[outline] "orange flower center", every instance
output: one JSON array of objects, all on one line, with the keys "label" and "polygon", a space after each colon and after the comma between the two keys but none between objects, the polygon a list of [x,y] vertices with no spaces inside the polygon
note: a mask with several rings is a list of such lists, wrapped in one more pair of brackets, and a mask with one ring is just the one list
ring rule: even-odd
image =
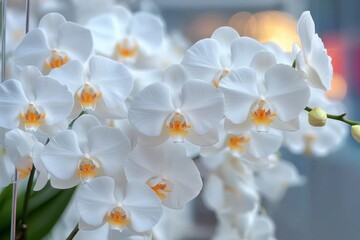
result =
[{"label": "orange flower center", "polygon": [[177,112],[175,113],[174,113],[166,127],[167,127],[169,135],[173,138],[174,142],[184,142],[184,138],[187,134],[188,136],[189,130],[187,129],[191,128],[191,124],[190,126],[186,121],[185,118],[181,113]]},{"label": "orange flower center", "polygon": [[250,137],[242,136],[234,136],[229,139],[228,147],[229,146],[231,152],[236,156],[238,156],[242,154],[246,148],[246,145],[250,142],[251,138]]},{"label": "orange flower center", "polygon": [[215,78],[212,82],[216,89],[217,87],[218,89],[221,80],[225,77],[230,73],[230,70],[228,69],[223,69]]},{"label": "orange flower center", "polygon": [[79,102],[84,110],[95,110],[97,100],[100,98],[101,98],[102,94],[100,91],[95,89],[90,83],[86,83],[81,89],[79,89],[76,95]]},{"label": "orange flower center", "polygon": [[265,100],[260,100],[258,106],[258,107],[255,111],[251,112],[252,118],[252,120],[255,125],[256,129],[260,132],[267,132],[271,123],[274,121],[272,118],[276,116],[276,113],[271,112],[270,108],[268,108],[268,107]]},{"label": "orange flower center", "polygon": [[128,61],[135,60],[135,59],[137,56],[139,51],[139,47],[137,43],[134,41],[128,38],[125,38],[124,40],[116,44],[115,51],[116,49],[116,54],[118,57],[120,61]]},{"label": "orange flower center", "polygon": [[99,166],[97,162],[89,157],[90,156],[86,156],[79,162],[78,167],[78,174],[82,182],[88,182],[94,178],[96,177],[98,170]]},{"label": "orange flower center", "polygon": [[129,218],[125,210],[121,207],[119,206],[117,206],[113,208],[108,212],[106,216],[107,220],[110,225],[112,229],[117,229],[121,231],[127,226],[130,222]]},{"label": "orange flower center", "polygon": [[52,50],[51,54],[50,55],[45,61],[45,65],[48,69],[52,70],[50,69],[58,68],[62,66],[68,62],[69,62],[69,59],[66,53],[57,51],[58,50]]},{"label": "orange flower center", "polygon": [[173,184],[169,181],[159,177],[154,177],[156,178],[151,178],[147,183],[148,186],[152,188],[152,189],[160,199],[164,199],[168,197],[168,194],[172,192],[173,188]]},{"label": "orange flower center", "polygon": [[36,131],[40,126],[43,122],[46,116],[46,113],[40,113],[33,103],[30,103],[25,111],[21,112],[20,115],[20,120],[23,125],[24,123],[25,130]]}]

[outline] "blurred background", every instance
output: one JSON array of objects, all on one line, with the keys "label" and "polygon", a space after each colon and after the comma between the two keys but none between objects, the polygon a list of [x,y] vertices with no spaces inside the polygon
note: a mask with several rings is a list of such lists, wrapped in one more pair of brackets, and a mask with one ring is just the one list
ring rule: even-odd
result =
[{"label": "blurred background", "polygon": [[[262,42],[272,41],[276,42],[286,50],[291,51],[293,42],[299,42],[296,32],[296,21],[304,10],[310,10],[316,25],[316,30],[322,38],[334,65],[334,71],[333,90],[327,93],[329,97],[343,101],[347,107],[347,111],[350,119],[360,120],[360,17],[359,13],[360,5],[360,0],[182,0],[167,0],[135,1],[125,2],[134,9],[144,9],[162,16],[166,22],[168,31],[181,31],[189,40],[191,44],[200,39],[209,37],[216,28],[226,25],[233,27],[243,36],[250,36]],[[267,210],[276,223],[276,235],[279,240],[347,240],[360,239],[360,147],[349,134],[347,139],[343,146],[337,151],[324,158],[300,156],[289,153],[285,148],[282,152],[282,156],[296,165],[302,175],[306,176],[308,182],[303,186],[290,189],[283,200],[275,206],[270,204]],[[194,234],[183,239],[209,239],[214,231],[215,219],[212,213],[205,208],[200,198],[194,203],[197,224],[194,228]],[[59,11],[70,20],[72,13],[67,10],[63,12]],[[15,5],[22,1],[15,0]]]}]

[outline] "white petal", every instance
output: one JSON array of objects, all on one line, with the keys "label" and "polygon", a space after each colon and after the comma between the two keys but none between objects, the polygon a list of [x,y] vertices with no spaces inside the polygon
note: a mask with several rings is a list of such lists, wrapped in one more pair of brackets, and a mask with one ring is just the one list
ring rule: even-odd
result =
[{"label": "white petal", "polygon": [[41,28],[45,31],[48,38],[49,44],[52,48],[56,48],[58,44],[58,29],[60,25],[66,22],[66,20],[61,14],[55,13],[49,13],[42,17],[39,23],[39,28]]},{"label": "white petal", "polygon": [[81,116],[75,121],[75,122],[72,127],[72,130],[76,133],[77,137],[77,140],[80,148],[83,153],[88,153],[89,151],[89,144],[88,133],[91,129],[101,125],[97,118],[96,117],[86,114]]},{"label": "white petal", "polygon": [[126,212],[127,210],[130,214],[130,223],[128,227],[131,230],[139,233],[148,231],[152,229],[158,222],[162,214],[162,207],[160,201],[151,188],[149,188],[146,184],[138,182],[128,182],[126,189],[126,194],[125,198],[122,202]]},{"label": "white petal", "polygon": [[86,223],[92,226],[101,226],[107,213],[116,203],[114,196],[115,183],[113,179],[109,177],[99,177],[88,183],[80,187],[76,195],[76,205],[80,215],[81,219]]},{"label": "white petal", "polygon": [[156,16],[149,13],[143,12],[139,12],[134,14],[130,21],[129,26],[130,36],[134,37],[137,41],[142,49],[148,54],[153,53],[156,49],[160,47],[164,36],[164,25],[162,21]]},{"label": "white petal", "polygon": [[215,30],[212,35],[211,38],[217,40],[222,48],[224,49],[228,49],[230,50],[231,45],[234,40],[240,37],[240,36],[236,30],[230,27],[224,26],[222,27],[220,27]]},{"label": "white petal", "polygon": [[229,119],[225,118],[225,123],[224,125],[226,132],[236,134],[242,133],[247,131],[253,128],[254,125],[252,119],[251,115],[249,114],[247,118],[244,122],[240,124],[236,124],[230,121]]},{"label": "white petal", "polygon": [[250,64],[251,68],[253,68],[259,76],[263,77],[265,75],[263,75],[269,67],[270,67],[276,64],[277,62],[275,56],[272,52],[268,51],[261,51],[257,53],[256,53]]},{"label": "white petal", "polygon": [[36,84],[33,83],[38,79],[36,78],[38,78],[42,76],[41,72],[35,67],[33,66],[27,66],[20,72],[19,79],[20,81],[25,95],[29,102],[30,101],[35,101],[36,97]]},{"label": "white petal", "polygon": [[103,15],[96,16],[90,19],[86,26],[91,30],[93,36],[94,42],[94,47],[96,51],[110,57],[114,53],[115,49],[116,42],[119,40],[117,34],[119,30],[119,23],[116,17],[112,14],[101,14]]},{"label": "white petal", "polygon": [[58,81],[62,84],[67,86],[70,92],[74,95],[79,88],[84,84],[83,79],[83,64],[78,60],[73,60],[62,66],[63,67],[53,69],[48,75],[49,77],[54,79]]},{"label": "white petal", "polygon": [[41,159],[44,166],[49,173],[57,178],[66,180],[70,178],[75,175],[78,167],[78,162],[82,159],[83,155],[79,148],[77,141],[77,137],[74,131],[67,130],[62,132],[53,138],[51,140],[45,147],[41,155]]},{"label": "white petal", "polygon": [[313,36],[312,43],[312,48],[310,53],[308,57],[308,63],[310,68],[312,68],[315,73],[311,74],[308,79],[313,86],[319,88],[323,90],[331,90],[331,83],[333,76],[333,68],[331,62],[331,58],[327,55],[327,51],[326,51],[322,42],[317,34]]},{"label": "white petal", "polygon": [[210,130],[207,134],[199,136],[195,132],[190,130],[188,135],[186,136],[186,140],[190,142],[195,145],[200,146],[211,146],[215,144],[219,141],[219,136],[218,131],[215,127],[214,129]]},{"label": "white petal", "polygon": [[232,66],[235,68],[242,66],[249,66],[253,58],[257,52],[264,50],[266,50],[265,46],[253,39],[248,37],[241,37],[232,42],[231,48]]},{"label": "white petal", "polygon": [[278,64],[268,69],[268,70],[265,74],[265,87],[267,91],[265,95],[266,100],[275,108],[276,113],[280,120],[284,121],[288,121],[298,117],[301,112],[306,106],[309,100],[310,94],[309,88],[300,73],[299,73],[291,67],[283,64]]},{"label": "white petal", "polygon": [[181,148],[177,145],[166,146],[164,160],[168,163],[168,167],[164,168],[164,172],[170,181],[174,182],[174,187],[172,192],[162,201],[165,206],[175,209],[180,209],[184,207],[184,205],[193,199],[198,195],[201,190],[203,185],[201,177],[199,172],[197,168],[192,159],[187,157],[185,150]]},{"label": "white petal", "polygon": [[101,161],[103,169],[106,175],[116,177],[119,173],[123,167],[125,159],[131,149],[130,143],[128,139],[123,135],[119,129],[102,126],[100,126],[91,129],[88,133],[89,148],[90,150],[89,155],[96,158],[97,160]]},{"label": "white petal", "polygon": [[292,132],[296,131],[300,128],[300,124],[299,119],[298,117],[294,119],[287,121],[282,121],[277,117],[276,116],[272,119],[275,121],[271,124],[271,127],[282,131],[288,131]]},{"label": "white petal", "polygon": [[53,176],[51,176],[50,181],[51,186],[56,189],[67,189],[72,188],[76,186],[81,182],[79,177],[78,174],[75,174],[68,179],[64,180],[65,179],[60,179]]},{"label": "white petal", "polygon": [[133,88],[133,80],[131,75],[128,69],[122,63],[113,61],[104,57],[95,56],[90,59],[89,67],[90,67],[91,82],[100,87],[102,93],[102,97],[107,107],[114,108],[122,104],[125,100],[130,94]]},{"label": "white petal", "polygon": [[151,178],[160,175],[163,166],[164,156],[163,152],[161,148],[138,146],[130,153],[129,158],[125,163],[125,170],[126,178],[130,181],[140,181],[145,183]]},{"label": "white petal", "polygon": [[66,52],[70,59],[77,59],[83,62],[87,60],[91,53],[93,49],[93,41],[92,36],[90,30],[87,29],[77,24],[68,22],[63,24],[59,28],[59,39],[58,46],[59,50]]},{"label": "white petal", "polygon": [[37,142],[32,150],[33,154],[33,162],[38,174],[34,188],[34,191],[39,191],[44,188],[47,183],[49,179],[49,175],[42,163],[40,156],[44,147],[44,145],[38,142],[38,144]]},{"label": "white petal", "polygon": [[249,68],[245,67],[241,67],[231,72],[229,76],[220,81],[219,87],[220,91],[224,93],[225,101],[225,116],[229,119],[234,123],[243,123],[248,116],[252,106],[258,100],[259,96],[257,85],[257,79],[256,72]]},{"label": "white petal", "polygon": [[0,85],[0,115],[2,116],[0,119],[0,126],[8,129],[17,128],[19,124],[19,120],[18,118],[21,111],[24,107],[27,107],[28,103],[23,91],[20,81],[14,80],[7,80]]},{"label": "white petal", "polygon": [[132,124],[142,133],[149,136],[156,136],[160,135],[163,125],[167,117],[174,111],[171,101],[170,90],[168,86],[164,84],[160,83],[153,83],[147,87],[137,95],[130,106],[129,113],[129,119]]},{"label": "white petal", "polygon": [[283,141],[283,137],[281,133],[277,131],[273,130],[275,131],[270,131],[265,133],[263,132],[252,131],[251,134],[251,140],[248,146],[248,150],[251,155],[258,158],[265,157],[278,151],[281,146]]},{"label": "white petal", "polygon": [[216,75],[223,70],[220,61],[220,45],[216,40],[212,39],[204,39],[197,42],[191,47],[186,51],[183,61],[180,63],[185,67],[186,71],[187,69],[193,78],[199,79],[204,81],[211,82],[215,79]]},{"label": "white petal", "polygon": [[14,176],[15,167],[11,161],[9,160],[8,156],[4,155],[5,154],[0,154],[0,188],[6,187],[7,186],[11,183],[12,179],[13,174]]},{"label": "white petal", "polygon": [[[5,146],[7,150],[7,153],[11,160],[15,165],[17,167],[21,169],[27,168],[32,165],[32,158],[31,160],[32,153],[32,149],[34,146],[36,142],[36,140],[33,135],[22,130],[18,129],[14,129],[10,131],[8,131],[5,135]],[[30,157],[30,159],[28,158],[21,158],[24,157]]]},{"label": "white petal", "polygon": [[74,100],[72,94],[68,90],[66,86],[62,85],[58,82],[53,79],[46,77],[41,77],[34,83],[36,86],[35,91],[36,89],[36,99],[35,104],[40,106],[44,108],[46,115],[45,120],[47,124],[52,125],[57,123],[67,118],[71,112],[74,104]]},{"label": "white petal", "polygon": [[311,44],[313,36],[315,33],[315,25],[313,20],[309,11],[304,11],[306,12],[303,12],[299,20],[298,21],[297,28],[297,32],[300,38],[302,45],[303,48],[305,52],[305,55],[311,51]]},{"label": "white petal", "polygon": [[181,95],[182,87],[184,83],[188,78],[188,74],[182,66],[178,64],[175,64],[171,66],[164,72],[162,82],[166,83],[170,88],[174,107],[177,108],[181,107]]},{"label": "white petal", "polygon": [[31,31],[24,37],[22,41],[15,50],[14,55],[14,61],[17,66],[22,69],[27,66],[32,65],[36,67],[41,70],[44,68],[45,59],[50,55],[51,51],[50,47],[47,41],[47,38],[43,29],[36,29]]},{"label": "white petal", "polygon": [[202,199],[203,199],[206,206],[210,209],[214,211],[216,211],[222,208],[224,204],[224,189],[225,187],[222,180],[217,176],[215,174],[211,174],[207,179],[205,183],[202,195]]},{"label": "white petal", "polygon": [[196,134],[200,135],[204,135],[208,133],[218,125],[223,118],[224,112],[224,102],[223,95],[215,88],[211,84],[200,81],[190,80],[184,83],[182,91],[183,101],[183,105],[181,109],[189,120]]}]

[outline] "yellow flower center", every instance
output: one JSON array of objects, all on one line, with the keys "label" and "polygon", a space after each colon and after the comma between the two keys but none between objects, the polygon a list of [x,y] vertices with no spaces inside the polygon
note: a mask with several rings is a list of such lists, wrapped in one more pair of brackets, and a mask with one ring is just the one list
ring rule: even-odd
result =
[{"label": "yellow flower center", "polygon": [[135,60],[137,56],[139,51],[139,47],[137,43],[134,41],[128,38],[126,38],[120,42],[116,44],[115,48],[117,57],[118,57],[120,61],[133,61]]},{"label": "yellow flower center", "polygon": [[160,199],[164,199],[168,197],[168,194],[172,192],[173,190],[173,183],[172,183],[168,180],[164,179],[160,177],[154,177],[147,181],[147,185],[152,188],[152,189]]},{"label": "yellow flower center", "polygon": [[89,83],[86,83],[82,88],[77,91],[76,96],[84,111],[85,110],[95,110],[97,100],[100,98],[101,98],[102,94],[101,91],[98,90]]},{"label": "yellow flower center", "polygon": [[191,128],[191,124],[190,126],[186,121],[185,118],[181,113],[177,112],[175,112],[171,118],[169,122],[166,127],[167,127],[169,135],[173,138],[174,142],[184,142],[184,137],[189,133],[188,129]]},{"label": "yellow flower center", "polygon": [[45,65],[48,69],[52,70],[50,69],[58,68],[62,66],[68,62],[69,62],[69,59],[66,53],[62,52],[60,52],[54,49],[51,53],[49,57],[45,60]]},{"label": "yellow flower center", "polygon": [[118,206],[116,206],[109,211],[106,216],[107,220],[110,225],[112,229],[116,229],[122,231],[130,222],[129,218],[126,212],[122,207]]},{"label": "yellow flower center", "polygon": [[26,109],[20,113],[20,120],[23,125],[24,123],[25,130],[28,131],[28,130],[32,131],[36,131],[43,122],[46,116],[46,113],[40,113],[33,103],[30,103]]},{"label": "yellow flower center", "polygon": [[19,174],[19,177],[21,180],[27,178],[29,175],[32,169],[32,164],[27,167],[25,168],[18,168],[18,167],[16,168]]},{"label": "yellow flower center", "polygon": [[232,154],[235,156],[240,156],[244,151],[246,149],[246,145],[250,142],[251,138],[250,137],[242,136],[231,136],[229,140],[228,145]]},{"label": "yellow flower center", "polygon": [[79,163],[78,166],[78,174],[82,182],[88,182],[94,178],[95,178],[98,173],[99,166],[97,162],[86,155]]},{"label": "yellow flower center", "polygon": [[254,123],[257,130],[257,131],[262,132],[267,132],[269,128],[269,126],[274,120],[270,118],[272,118],[276,116],[276,113],[272,113],[270,109],[267,105],[265,100],[260,100],[258,106],[258,107],[255,111],[251,112],[252,118],[253,123]]}]

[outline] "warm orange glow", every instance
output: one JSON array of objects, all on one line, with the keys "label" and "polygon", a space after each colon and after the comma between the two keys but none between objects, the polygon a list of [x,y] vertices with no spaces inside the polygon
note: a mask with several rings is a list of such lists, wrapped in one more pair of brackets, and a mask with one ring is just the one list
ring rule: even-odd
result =
[{"label": "warm orange glow", "polygon": [[253,14],[246,12],[239,12],[232,16],[229,22],[229,26],[230,26],[237,30],[241,36],[248,36],[254,38],[263,43],[265,42],[272,41],[276,43],[282,47],[286,51],[291,51],[292,49],[293,43],[298,43],[300,46],[300,41],[297,35],[296,30],[296,20],[291,16],[284,12],[276,11],[266,11],[264,12],[260,12]]},{"label": "warm orange glow", "polygon": [[20,120],[25,127],[25,130],[31,130],[35,131],[38,129],[45,119],[46,115],[45,113],[40,113],[34,104],[30,103],[25,112],[21,112],[20,115]]},{"label": "warm orange glow", "polygon": [[337,100],[341,100],[345,98],[347,91],[347,85],[345,80],[344,77],[339,74],[334,74],[331,87],[331,90],[326,92],[326,96],[330,98],[331,99]]},{"label": "warm orange glow", "polygon": [[122,207],[117,207],[119,206],[115,207],[107,214],[107,220],[111,227],[111,228],[115,229],[119,229],[121,230],[125,228],[130,222],[127,215],[125,211]]}]

